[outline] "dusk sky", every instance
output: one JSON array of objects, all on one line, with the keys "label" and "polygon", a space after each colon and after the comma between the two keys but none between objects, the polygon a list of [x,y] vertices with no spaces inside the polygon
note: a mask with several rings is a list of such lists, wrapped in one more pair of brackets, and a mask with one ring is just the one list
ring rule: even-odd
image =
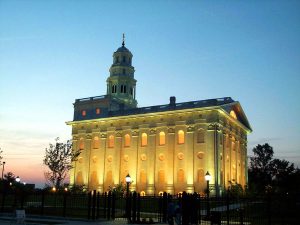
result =
[{"label": "dusk sky", "polygon": [[64,123],[73,119],[73,104],[75,99],[106,94],[106,81],[112,61],[112,54],[122,44],[122,33],[126,34],[126,47],[133,53],[133,64],[137,81],[137,98],[139,107],[169,103],[169,96],[176,96],[177,102],[181,102],[223,97],[230,97],[240,102],[253,129],[253,133],[248,135],[248,154],[251,155],[253,147],[259,144],[269,143],[274,149],[275,157],[288,160],[300,166],[300,1],[145,1],[48,0],[0,0],[0,144],[6,164],[5,173],[10,171],[27,183],[45,184],[44,174],[45,168],[42,163],[46,147],[58,137],[64,140],[71,139],[71,128]]}]

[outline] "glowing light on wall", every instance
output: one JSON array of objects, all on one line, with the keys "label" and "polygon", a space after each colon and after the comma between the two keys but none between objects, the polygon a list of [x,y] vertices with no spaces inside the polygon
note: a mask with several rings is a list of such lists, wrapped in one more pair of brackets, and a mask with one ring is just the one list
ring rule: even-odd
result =
[{"label": "glowing light on wall", "polygon": [[141,147],[142,146],[147,146],[148,142],[147,135],[146,133],[142,133]]},{"label": "glowing light on wall", "polygon": [[84,148],[84,139],[82,138],[80,138],[79,147],[80,150],[83,150]]},{"label": "glowing light on wall", "polygon": [[230,112],[230,116],[234,118],[234,119],[238,119],[237,118],[236,114],[234,110],[231,110]]},{"label": "glowing light on wall", "polygon": [[112,135],[110,135],[108,139],[108,146],[109,148],[113,148],[114,146],[114,136]]},{"label": "glowing light on wall", "polygon": [[98,137],[94,137],[93,143],[93,147],[94,149],[98,149],[100,145],[100,142]]},{"label": "glowing light on wall", "polygon": [[124,136],[125,142],[124,140],[124,145],[125,147],[129,147],[130,145],[130,136],[131,135],[127,134]]},{"label": "glowing light on wall", "polygon": [[179,129],[177,138],[178,144],[184,144],[185,141],[184,132],[183,130],[180,130]]},{"label": "glowing light on wall", "polygon": [[163,131],[159,133],[159,145],[165,145],[165,131],[164,133]]}]

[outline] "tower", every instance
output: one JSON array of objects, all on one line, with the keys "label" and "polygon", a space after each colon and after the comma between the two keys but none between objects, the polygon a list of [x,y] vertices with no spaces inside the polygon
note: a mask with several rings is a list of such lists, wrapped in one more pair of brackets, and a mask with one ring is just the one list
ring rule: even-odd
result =
[{"label": "tower", "polygon": [[112,97],[114,99],[123,104],[125,108],[137,108],[137,102],[135,98],[136,88],[136,81],[134,78],[134,73],[135,71],[132,65],[132,59],[133,55],[125,46],[125,38],[123,33],[123,40],[122,45],[113,55],[113,63],[110,68],[110,75],[107,80],[107,95]]}]

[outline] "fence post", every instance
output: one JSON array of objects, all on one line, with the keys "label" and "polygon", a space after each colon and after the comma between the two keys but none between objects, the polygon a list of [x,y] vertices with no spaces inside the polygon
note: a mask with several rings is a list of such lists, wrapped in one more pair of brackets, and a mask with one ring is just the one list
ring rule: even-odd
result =
[{"label": "fence post", "polygon": [[230,198],[229,193],[230,195],[229,189],[226,195],[226,213],[227,221],[227,225],[229,225],[230,221],[228,220],[230,220],[229,215],[229,196]]},{"label": "fence post", "polygon": [[115,212],[116,208],[115,210],[116,204],[116,194],[114,191],[112,194],[112,211],[111,216],[114,221],[115,217]]},{"label": "fence post", "polygon": [[197,199],[197,193],[194,193],[194,194],[190,196],[191,202],[192,203],[191,206],[191,224],[197,224],[198,220],[198,210],[197,206],[198,208]]},{"label": "fence post", "polygon": [[24,209],[24,205],[25,195],[24,190],[21,190],[20,195],[21,205],[21,209]]},{"label": "fence post", "polygon": [[90,220],[91,214],[91,206],[92,196],[92,192],[89,192],[88,195],[88,220]]},{"label": "fence post", "polygon": [[100,194],[101,193],[97,192],[97,201],[96,205],[97,209],[96,214],[96,219],[99,219],[100,215],[99,216],[100,212]]},{"label": "fence post", "polygon": [[271,225],[271,198],[270,193],[267,193],[267,213],[268,221],[268,225]]},{"label": "fence post", "polygon": [[96,204],[96,190],[93,190],[92,193],[92,220],[95,220]]},{"label": "fence post", "polygon": [[137,207],[136,207],[137,193],[135,192],[133,192],[132,199],[132,222],[135,223],[136,221],[136,215]]},{"label": "fence post", "polygon": [[[160,194],[158,197],[159,197],[159,222],[162,222],[163,206],[163,198]],[[156,196],[152,197],[155,198],[155,197]]]},{"label": "fence post", "polygon": [[110,220],[110,216],[111,210],[110,212],[111,208],[111,193],[109,190],[107,201],[107,220]]},{"label": "fence post", "polygon": [[44,213],[45,199],[45,192],[43,189],[42,194],[41,207],[41,214],[43,217]]},{"label": "fence post", "polygon": [[103,216],[104,214],[103,218],[106,218],[107,212],[107,192],[105,192],[103,196],[104,198],[104,209]]},{"label": "fence post", "polygon": [[128,217],[129,221],[127,222],[131,223],[131,218],[132,204],[132,194],[130,191],[128,201]]},{"label": "fence post", "polygon": [[243,212],[243,208],[240,208],[239,210],[240,224],[241,225],[243,225],[243,216],[244,218]]},{"label": "fence post", "polygon": [[182,197],[182,225],[188,225],[189,223],[189,212],[190,208],[189,207],[188,196],[186,192],[183,192]]},{"label": "fence post", "polygon": [[140,223],[140,218],[141,204],[141,198],[140,193],[138,193],[137,198],[137,223]]},{"label": "fence post", "polygon": [[66,217],[66,212],[67,198],[67,194],[68,193],[64,192],[63,197],[63,217]]},{"label": "fence post", "polygon": [[164,192],[163,195],[163,202],[162,206],[163,218],[163,223],[166,223],[167,221],[167,213],[168,201],[168,197],[166,192]]},{"label": "fence post", "polygon": [[197,194],[197,202],[198,216],[198,222],[200,225],[201,221],[201,198],[200,194]]},{"label": "fence post", "polygon": [[[2,195],[2,199],[1,212],[5,211],[4,210],[5,197],[6,197],[5,191],[3,189]],[[4,185],[5,185],[5,184],[4,183]]]}]

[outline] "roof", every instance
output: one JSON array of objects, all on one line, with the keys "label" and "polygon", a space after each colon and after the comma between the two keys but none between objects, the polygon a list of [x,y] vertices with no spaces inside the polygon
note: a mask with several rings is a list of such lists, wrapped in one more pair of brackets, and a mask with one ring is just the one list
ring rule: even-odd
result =
[{"label": "roof", "polygon": [[[93,119],[108,118],[112,117],[132,115],[145,114],[157,112],[163,112],[179,110],[188,109],[198,108],[215,107],[220,107],[228,114],[230,114],[230,111],[233,110],[237,113],[237,118],[249,131],[253,131],[245,115],[239,102],[235,101],[230,97],[225,97],[223,98],[219,98],[203,100],[177,103],[173,103],[162,105],[157,105],[145,107],[127,109],[123,109],[114,111],[109,111],[101,110],[101,114],[97,115],[93,114],[92,112],[87,114],[85,117],[78,117],[74,118],[74,121],[88,120]],[[110,98],[107,94],[102,96],[97,96],[88,98],[76,99],[75,104],[84,105],[96,105],[100,99],[106,99]],[[114,97],[110,100],[114,101]]]},{"label": "roof", "polygon": [[116,52],[131,52],[124,46],[120,47],[119,47]]}]

